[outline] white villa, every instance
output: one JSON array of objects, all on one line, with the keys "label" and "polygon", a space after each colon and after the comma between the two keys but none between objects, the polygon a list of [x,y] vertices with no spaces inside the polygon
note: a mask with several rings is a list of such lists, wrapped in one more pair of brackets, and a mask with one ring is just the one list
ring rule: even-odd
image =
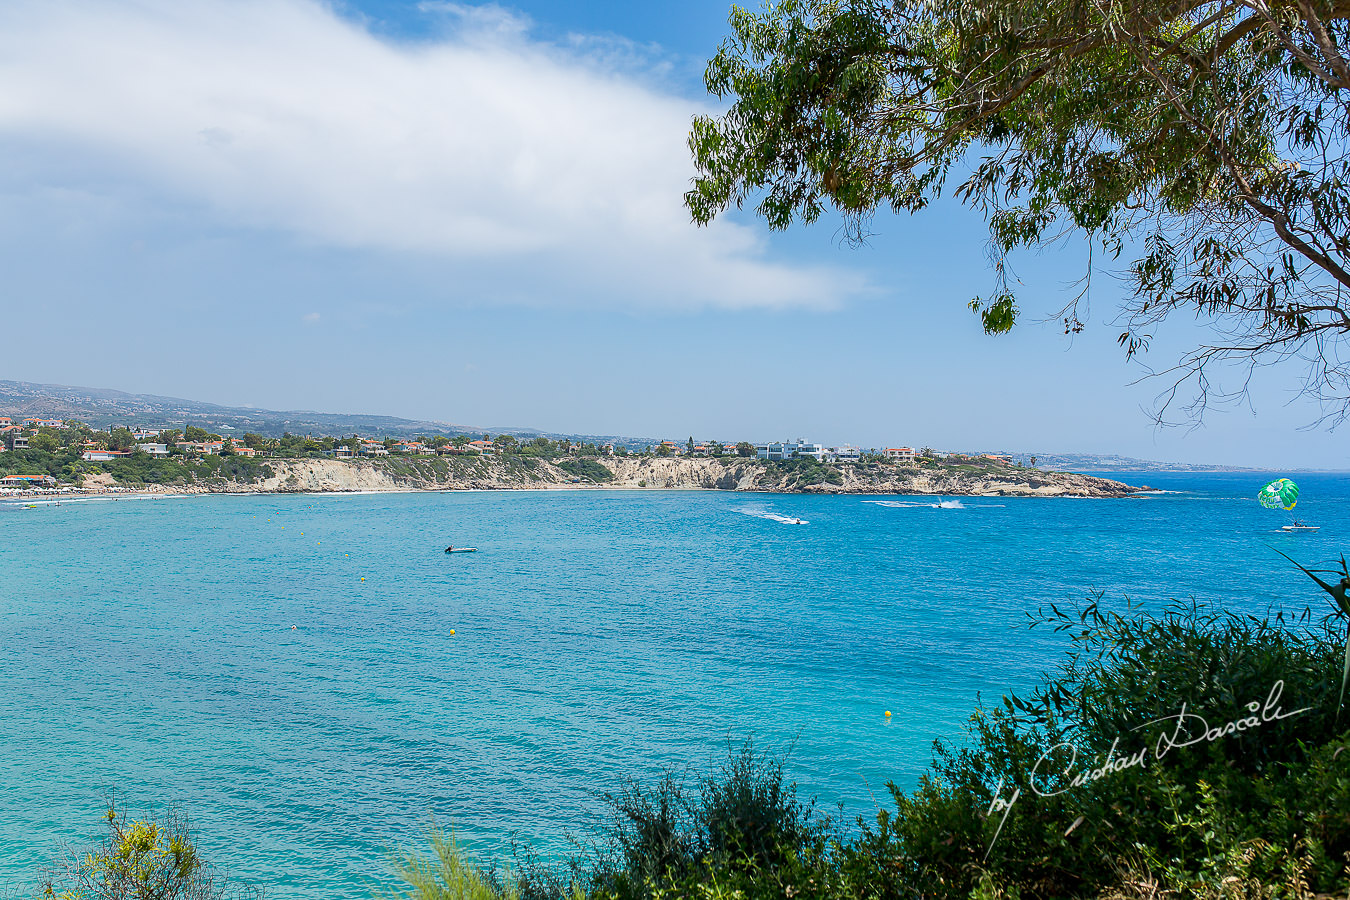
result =
[{"label": "white villa", "polygon": [[757,456],[762,459],[775,460],[781,460],[804,456],[811,456],[818,460],[822,459],[825,453],[825,448],[819,444],[798,439],[794,441],[786,441],[760,444],[756,445]]}]

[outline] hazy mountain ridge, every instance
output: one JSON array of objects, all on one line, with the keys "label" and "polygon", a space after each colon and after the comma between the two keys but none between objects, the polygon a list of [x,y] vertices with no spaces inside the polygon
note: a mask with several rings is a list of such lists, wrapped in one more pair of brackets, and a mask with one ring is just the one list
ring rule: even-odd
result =
[{"label": "hazy mountain ridge", "polygon": [[[326,435],[360,434],[375,437],[408,437],[427,434],[474,435],[507,433],[526,437],[546,434],[538,429],[483,427],[378,415],[323,413],[311,411],[280,411],[243,407],[234,407],[180,398],[128,393],[109,389],[0,380],[0,414],[18,418],[34,416],[75,419],[102,430],[114,425],[142,425],[152,428],[182,427],[189,424],[219,433],[253,432],[276,438],[283,433]],[[656,441],[616,435],[586,435],[546,433],[549,437],[643,447]]]},{"label": "hazy mountain ridge", "polygon": [[1028,459],[1035,455],[1038,468],[1053,470],[1107,472],[1154,471],[1166,471],[1185,472],[1258,471],[1249,467],[1144,460],[1110,454],[1064,453],[1017,453],[1012,455],[1020,459]]}]

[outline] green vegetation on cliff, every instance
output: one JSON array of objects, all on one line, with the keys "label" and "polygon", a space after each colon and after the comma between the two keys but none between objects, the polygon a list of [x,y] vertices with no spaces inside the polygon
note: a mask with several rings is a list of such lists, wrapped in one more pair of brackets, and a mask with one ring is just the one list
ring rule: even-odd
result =
[{"label": "green vegetation on cliff", "polygon": [[557,463],[559,468],[577,478],[597,483],[603,483],[614,480],[614,475],[611,470],[596,460],[589,458],[566,459]]},{"label": "green vegetation on cliff", "polygon": [[130,487],[150,485],[252,484],[271,476],[273,469],[264,462],[239,456],[207,456],[196,458],[180,456],[158,459],[141,452],[116,460],[100,462],[84,461],[78,451],[63,450],[52,453],[30,449],[0,453],[0,477],[14,474],[33,475],[49,475],[61,482],[78,483],[84,476],[108,473],[120,484]]}]

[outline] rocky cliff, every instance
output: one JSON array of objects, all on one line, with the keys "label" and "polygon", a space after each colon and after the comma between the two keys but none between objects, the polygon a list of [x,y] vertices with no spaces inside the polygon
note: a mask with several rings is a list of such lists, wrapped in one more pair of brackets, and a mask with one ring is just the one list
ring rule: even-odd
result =
[{"label": "rocky cliff", "polygon": [[838,494],[927,494],[944,495],[1120,497],[1137,490],[1123,483],[1089,476],[996,465],[931,465],[920,468],[901,468],[882,463],[825,465],[766,463],[755,459],[667,458],[616,457],[595,461],[452,457],[337,460],[267,460],[261,476],[251,482],[214,480],[185,485],[147,486],[146,490],[173,492],[327,492],[480,489],[599,488],[642,489],[697,489]]}]

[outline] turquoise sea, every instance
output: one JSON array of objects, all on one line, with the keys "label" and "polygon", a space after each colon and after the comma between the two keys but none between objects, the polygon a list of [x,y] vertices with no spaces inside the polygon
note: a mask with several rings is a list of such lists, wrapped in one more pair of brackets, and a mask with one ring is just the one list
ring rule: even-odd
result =
[{"label": "turquoise sea", "polygon": [[[1187,597],[1248,611],[1322,603],[1315,587],[1268,548],[1322,563],[1350,548],[1350,476],[1301,474],[1300,517],[1323,526],[1318,534],[1280,534],[1289,517],[1256,504],[1261,474],[1127,474],[1121,479],[1170,491],[1121,500],[963,498],[958,508],[933,508],[934,498],[874,498],[692,492],[524,492],[302,496],[217,496],[0,506],[0,886],[23,886],[68,843],[81,847],[97,835],[102,801],[112,791],[139,811],[174,802],[195,822],[206,854],[232,875],[267,885],[270,897],[370,897],[392,848],[417,842],[434,817],[487,857],[502,853],[513,835],[549,854],[569,832],[584,838],[603,812],[598,794],[669,769],[700,773],[746,739],[783,754],[804,795],[870,817],[891,779],[908,789],[927,763],[934,738],[956,739],[975,702],[1028,686],[1064,646],[1053,634],[1025,629],[1027,611],[1104,592],[1105,603]],[[479,547],[475,554],[444,555],[448,543]]]}]

